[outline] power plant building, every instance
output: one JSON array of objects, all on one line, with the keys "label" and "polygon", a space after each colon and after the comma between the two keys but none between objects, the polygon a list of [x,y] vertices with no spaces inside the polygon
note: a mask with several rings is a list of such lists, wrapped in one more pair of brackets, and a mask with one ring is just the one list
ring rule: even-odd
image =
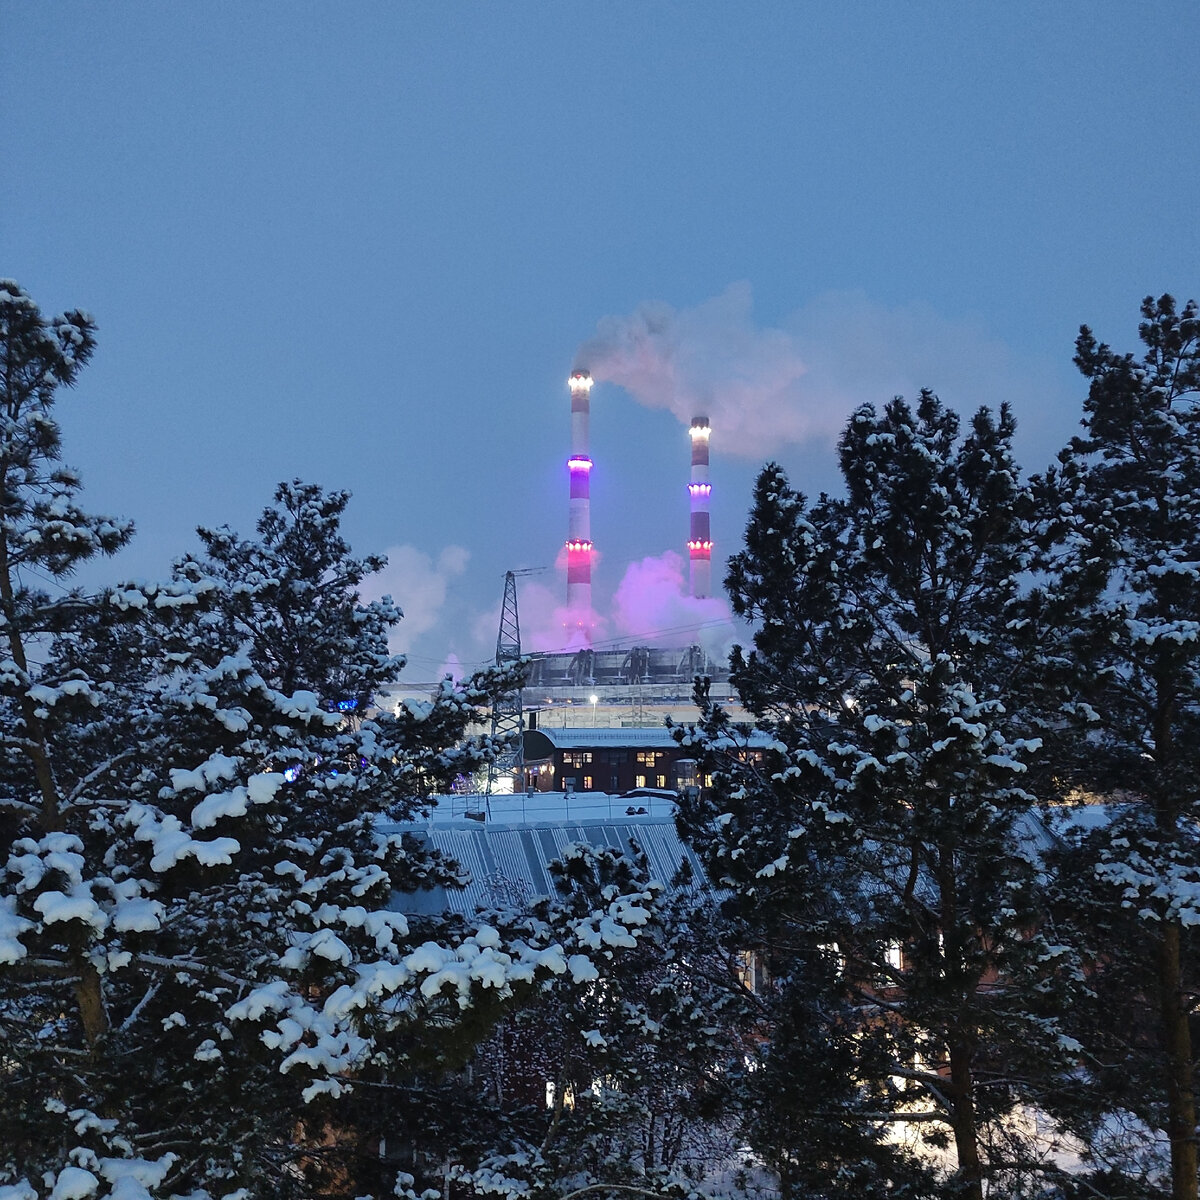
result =
[{"label": "power plant building", "polygon": [[[647,644],[592,645],[596,621],[592,592],[591,479],[590,402],[593,380],[588,370],[578,366],[569,376],[570,434],[565,616],[561,651],[521,654],[516,602],[515,574],[508,575],[496,662],[502,662],[502,645],[512,652],[503,661],[527,660],[528,671],[511,713],[501,714],[516,734],[516,750],[509,752],[488,785],[488,794],[565,792],[622,794],[642,789],[672,792],[683,786],[706,784],[693,779],[695,768],[664,726],[668,716],[685,723],[698,717],[693,691],[698,678],[708,679],[709,698],[722,704],[738,721],[746,716],[730,683],[727,663],[712,657],[699,643],[673,647]],[[709,450],[712,429],[706,415],[691,419],[688,524],[689,595],[693,599],[710,599],[712,587]],[[504,733],[494,721],[493,737]]]}]

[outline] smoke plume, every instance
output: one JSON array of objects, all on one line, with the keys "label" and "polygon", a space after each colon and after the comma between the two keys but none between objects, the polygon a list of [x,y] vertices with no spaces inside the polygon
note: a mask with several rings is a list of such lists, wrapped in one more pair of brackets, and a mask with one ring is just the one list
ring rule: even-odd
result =
[{"label": "smoke plume", "polygon": [[435,560],[427,553],[411,545],[390,546],[386,552],[388,562],[384,569],[365,581],[362,590],[364,597],[370,599],[390,595],[404,613],[404,618],[393,631],[389,642],[393,652],[406,652],[412,648],[417,638],[436,626],[442,614],[450,581],[463,574],[470,556],[465,548],[455,545],[446,546]]},{"label": "smoke plume", "polygon": [[596,611],[569,608],[562,603],[560,590],[551,588],[538,581],[522,581],[519,600],[522,649],[526,652],[567,652],[594,646],[607,636],[608,621]]},{"label": "smoke plume", "polygon": [[714,658],[724,660],[734,639],[734,618],[725,597],[695,598],[688,594],[685,559],[675,551],[668,551],[661,555],[630,563],[613,597],[613,621],[615,633],[627,641],[671,647],[699,644]]},{"label": "smoke plume", "polygon": [[1063,407],[1059,374],[1040,363],[1021,361],[977,319],[947,319],[923,301],[888,307],[857,291],[829,292],[816,296],[775,327],[754,324],[750,284],[738,283],[693,308],[675,309],[659,301],[644,304],[629,316],[608,316],[599,321],[597,336],[580,347],[575,360],[598,380],[618,384],[645,407],[669,409],[686,426],[694,415],[708,415],[713,426],[713,456],[731,455],[759,460],[778,456],[787,444],[833,440],[853,409],[863,403],[885,404],[895,395],[915,396],[921,387],[930,387],[961,413],[1015,399],[1017,416],[1035,430],[1046,423],[1045,413]]},{"label": "smoke plume", "polygon": [[575,361],[592,372],[593,379],[618,384],[646,407],[669,409],[685,425],[697,414],[709,415],[721,452],[762,459],[781,441],[794,442],[832,431],[828,415],[807,400],[802,382],[807,370],[793,336],[780,328],[758,328],[753,324],[751,286],[741,282],[692,309],[676,310],[663,303],[646,303],[628,317],[604,317],[598,324],[598,336],[580,347]]},{"label": "smoke plume", "polygon": [[450,677],[457,685],[465,676],[465,672],[459,658],[455,653],[450,652],[436,674],[438,681]]}]

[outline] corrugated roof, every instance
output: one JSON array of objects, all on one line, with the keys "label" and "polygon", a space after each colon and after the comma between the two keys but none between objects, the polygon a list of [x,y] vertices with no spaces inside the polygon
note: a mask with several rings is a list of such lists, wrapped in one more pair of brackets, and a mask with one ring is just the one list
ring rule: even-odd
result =
[{"label": "corrugated roof", "polygon": [[469,872],[470,882],[463,890],[439,888],[413,894],[397,894],[392,898],[396,909],[415,914],[437,914],[448,910],[466,916],[483,909],[522,901],[526,903],[555,894],[548,864],[562,857],[568,847],[577,843],[629,851],[635,841],[648,858],[652,877],[669,887],[684,860],[689,863],[696,886],[702,886],[703,872],[695,855],[679,838],[672,820],[633,817],[616,821],[564,821],[514,825],[478,824],[468,821],[438,824],[384,826],[385,832],[407,831],[460,864]]},{"label": "corrugated roof", "polygon": [[662,725],[649,727],[613,728],[572,727],[560,728],[542,727],[538,729],[558,748],[568,749],[598,747],[628,747],[669,748],[676,745],[669,729]]},{"label": "corrugated roof", "polygon": [[554,822],[574,822],[584,824],[620,822],[635,815],[665,821],[673,819],[678,794],[667,789],[637,788],[624,796],[600,791],[550,792],[537,791],[493,794],[490,798],[480,793],[441,795],[422,826],[460,822],[468,814],[487,813],[489,823],[501,826],[536,826]]},{"label": "corrugated roof", "polygon": [[[560,728],[540,726],[538,731],[550,739],[558,749],[571,749],[596,747],[663,748],[673,747],[677,744],[666,725],[626,728],[575,726]],[[758,730],[753,730],[746,741],[749,746],[759,748],[774,744],[774,739]],[[716,744],[732,747],[735,742],[728,738]],[[683,747],[686,754],[690,748]]]}]

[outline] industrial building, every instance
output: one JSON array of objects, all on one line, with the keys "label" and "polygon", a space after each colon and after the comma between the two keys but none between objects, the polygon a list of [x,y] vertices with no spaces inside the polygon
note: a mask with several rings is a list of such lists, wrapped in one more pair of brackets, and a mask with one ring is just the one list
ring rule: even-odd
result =
[{"label": "industrial building", "polygon": [[690,702],[696,676],[712,679],[715,696],[730,697],[728,665],[713,660],[698,644],[677,649],[636,646],[626,649],[593,650],[588,648],[567,653],[531,654],[526,686],[531,704],[588,701],[592,694],[602,691],[605,704],[635,706],[639,702],[655,701],[669,703]]},{"label": "industrial building", "polygon": [[[590,480],[593,465],[589,431],[592,376],[581,366],[570,374],[570,436],[564,640],[572,649],[523,656],[516,597],[516,572],[507,573],[495,662],[504,666],[524,659],[529,663],[523,689],[496,704],[491,734],[506,747],[490,773],[488,795],[551,791],[624,794],[641,789],[677,790],[680,786],[705,785],[665,728],[668,717],[681,724],[698,717],[693,697],[696,679],[708,679],[710,696],[744,720],[729,680],[728,664],[714,659],[699,643],[675,647],[640,645],[593,646],[592,568],[595,550],[591,537]],[[707,416],[697,415],[690,422],[689,522],[686,541],[689,565],[689,592],[693,599],[710,599],[712,584],[710,445],[712,430]]]},{"label": "industrial building", "polygon": [[665,726],[654,728],[600,728],[578,727],[527,730],[524,742],[523,780],[526,790],[571,792],[601,792],[622,797],[643,790],[675,791],[698,784],[695,762],[674,742]]}]

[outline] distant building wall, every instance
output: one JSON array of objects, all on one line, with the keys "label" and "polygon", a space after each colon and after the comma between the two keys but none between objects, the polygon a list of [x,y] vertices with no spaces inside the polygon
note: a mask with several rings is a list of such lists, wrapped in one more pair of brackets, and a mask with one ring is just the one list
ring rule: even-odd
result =
[{"label": "distant building wall", "polygon": [[586,649],[571,653],[533,654],[531,658],[527,687],[532,689],[569,688],[610,685],[618,687],[642,686],[673,689],[689,696],[696,676],[704,676],[719,684],[728,684],[729,667],[711,658],[699,644],[676,649],[637,646],[626,649],[600,650]]},{"label": "distant building wall", "polygon": [[[607,792],[618,796],[640,788],[661,789],[676,791],[685,786],[710,787],[712,779],[698,774],[695,760],[686,749],[674,742],[667,728],[636,729],[571,727],[543,730],[553,746],[553,754],[541,760],[527,762],[527,785],[539,791]],[[762,750],[750,749],[747,753],[760,757]]]}]

